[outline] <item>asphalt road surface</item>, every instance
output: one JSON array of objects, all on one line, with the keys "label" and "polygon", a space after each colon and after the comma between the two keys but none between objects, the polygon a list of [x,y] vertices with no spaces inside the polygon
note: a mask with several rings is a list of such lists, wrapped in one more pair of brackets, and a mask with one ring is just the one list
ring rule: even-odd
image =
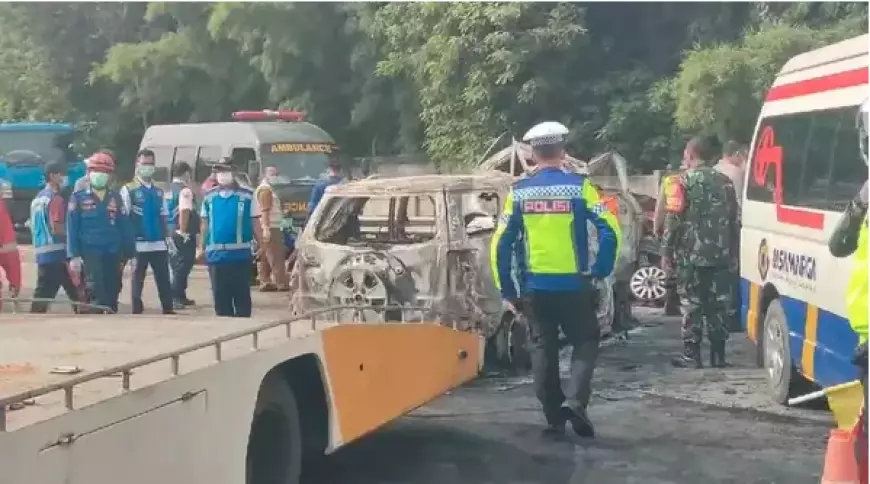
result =
[{"label": "asphalt road surface", "polygon": [[[596,393],[588,410],[599,434],[595,440],[574,438],[571,433],[565,442],[551,442],[540,437],[543,420],[528,377],[489,375],[444,397],[329,457],[306,478],[310,484],[689,484],[703,483],[818,484],[826,439],[832,420],[826,411],[782,408],[769,402],[762,370],[752,367],[749,346],[742,335],[733,335],[728,350],[730,369],[681,370],[670,366],[670,357],[680,351],[678,318],[663,317],[657,309],[637,308],[641,325],[626,342],[614,342],[603,349],[595,381]],[[209,285],[205,271],[199,266],[192,276],[190,294],[201,306],[184,312],[203,315],[211,312]],[[281,313],[286,306],[286,295],[254,293],[255,315],[270,316]],[[25,254],[25,287],[22,296],[29,296],[36,279],[31,255]],[[153,281],[149,276],[144,297],[148,312],[159,312]],[[121,312],[129,312],[129,279],[125,280]],[[69,311],[68,306],[59,304],[53,311]]]}]

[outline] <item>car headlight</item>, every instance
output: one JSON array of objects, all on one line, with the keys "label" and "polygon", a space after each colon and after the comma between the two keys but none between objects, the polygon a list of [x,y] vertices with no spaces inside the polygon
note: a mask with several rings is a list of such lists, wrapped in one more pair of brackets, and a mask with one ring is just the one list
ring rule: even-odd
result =
[{"label": "car headlight", "polygon": [[13,198],[13,195],[11,183],[10,183],[4,179],[0,179],[0,198],[9,199]]}]

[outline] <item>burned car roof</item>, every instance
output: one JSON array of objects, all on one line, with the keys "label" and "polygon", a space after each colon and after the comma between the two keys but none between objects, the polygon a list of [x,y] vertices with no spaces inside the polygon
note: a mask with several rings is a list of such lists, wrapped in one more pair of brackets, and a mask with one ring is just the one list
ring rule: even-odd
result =
[{"label": "burned car roof", "polygon": [[338,185],[333,185],[327,188],[327,194],[341,196],[353,196],[392,195],[396,193],[420,193],[435,192],[443,190],[478,190],[482,189],[499,190],[513,183],[513,177],[503,172],[488,172],[483,173],[452,175],[423,175],[381,178],[369,178]]}]

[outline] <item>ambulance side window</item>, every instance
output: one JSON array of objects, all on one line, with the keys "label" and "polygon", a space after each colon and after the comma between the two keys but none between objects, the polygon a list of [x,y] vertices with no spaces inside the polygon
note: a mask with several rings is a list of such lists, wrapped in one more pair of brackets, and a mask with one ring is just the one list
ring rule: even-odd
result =
[{"label": "ambulance side window", "polygon": [[194,179],[197,184],[203,183],[211,173],[211,166],[220,161],[222,151],[220,146],[203,146],[199,148],[194,169]]},{"label": "ambulance side window", "polygon": [[153,177],[154,181],[165,183],[169,182],[171,172],[170,168],[173,163],[173,147],[169,146],[152,146],[154,147],[147,147],[154,152],[156,169]]}]

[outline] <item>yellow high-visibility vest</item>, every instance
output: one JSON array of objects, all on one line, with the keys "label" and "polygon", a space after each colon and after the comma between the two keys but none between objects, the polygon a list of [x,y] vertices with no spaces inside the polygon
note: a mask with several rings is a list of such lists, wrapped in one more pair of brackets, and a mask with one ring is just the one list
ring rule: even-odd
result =
[{"label": "yellow high-visibility vest", "polygon": [[847,286],[847,313],[850,325],[859,337],[859,343],[867,342],[868,318],[868,227],[866,214],[861,224],[857,246],[855,253],[854,267]]}]

